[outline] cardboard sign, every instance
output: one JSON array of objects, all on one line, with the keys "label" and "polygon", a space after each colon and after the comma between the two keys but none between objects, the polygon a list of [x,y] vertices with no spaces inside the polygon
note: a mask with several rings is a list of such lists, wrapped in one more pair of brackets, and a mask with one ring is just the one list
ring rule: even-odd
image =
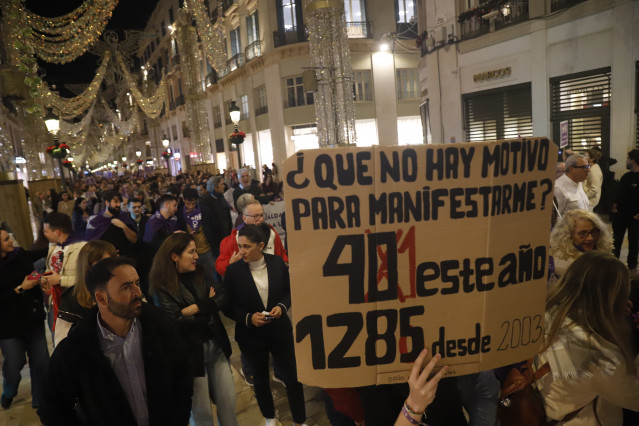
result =
[{"label": "cardboard sign", "polygon": [[279,201],[263,205],[265,222],[272,226],[279,235],[282,241],[282,243],[286,248],[286,231],[283,226],[284,225],[282,220],[285,210],[285,205],[284,201]]},{"label": "cardboard sign", "polygon": [[544,137],[483,143],[327,149],[300,151],[285,162],[286,207],[296,355],[299,380],[305,384],[326,387],[345,387],[406,382],[413,361],[424,347],[443,356],[440,365],[450,365],[449,375],[460,375],[491,369],[531,357],[543,341],[542,323],[546,291],[550,224],[557,146]]}]

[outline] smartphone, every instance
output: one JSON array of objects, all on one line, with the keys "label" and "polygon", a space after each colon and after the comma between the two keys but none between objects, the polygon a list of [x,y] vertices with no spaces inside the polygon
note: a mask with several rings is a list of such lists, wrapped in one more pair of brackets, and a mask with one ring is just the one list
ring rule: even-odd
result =
[{"label": "smartphone", "polygon": [[38,280],[41,278],[41,274],[36,271],[33,271],[28,277],[28,279],[33,281]]},{"label": "smartphone", "polygon": [[51,275],[54,273],[51,271],[47,272],[46,272],[42,275],[46,276]]}]

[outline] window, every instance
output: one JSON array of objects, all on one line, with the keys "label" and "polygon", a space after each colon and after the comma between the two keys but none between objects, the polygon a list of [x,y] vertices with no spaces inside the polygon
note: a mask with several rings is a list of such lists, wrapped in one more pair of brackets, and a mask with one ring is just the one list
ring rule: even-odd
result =
[{"label": "window", "polygon": [[169,22],[172,24],[174,21],[174,16],[173,7],[171,6],[168,11],[169,18]]},{"label": "window", "polygon": [[178,139],[177,127],[175,124],[171,126],[173,138],[174,141]]},{"label": "window", "polygon": [[256,41],[260,40],[259,29],[258,13],[257,9],[254,13],[246,17],[247,36],[247,40],[249,45]]},{"label": "window", "polygon": [[553,138],[556,143],[560,140],[560,128],[561,122],[568,121],[568,147],[578,152],[595,147],[599,147],[605,155],[610,155],[610,118],[611,76],[610,67],[601,69],[558,77],[550,79],[551,91],[551,119],[553,131]]},{"label": "window", "polygon": [[222,120],[221,117],[221,111],[219,106],[214,106],[213,108],[213,112],[214,128],[218,128],[221,127]]},{"label": "window", "polygon": [[178,86],[179,96],[181,96],[183,95],[182,82],[181,78],[178,78]]},{"label": "window", "polygon": [[417,70],[415,69],[396,69],[396,82],[397,98],[398,100],[417,99],[419,95],[419,84]]},{"label": "window", "polygon": [[240,101],[241,119],[244,120],[249,118],[249,110],[248,97],[247,95],[243,95],[241,96],[240,97]]},{"label": "window", "polygon": [[296,27],[296,0],[282,0],[282,8],[283,26],[285,30],[289,30]]},{"label": "window", "polygon": [[396,0],[396,9],[397,15],[396,15],[398,23],[409,23],[415,20],[417,14],[416,7],[416,0]]},{"label": "window", "polygon": [[[165,36],[166,34],[166,26],[165,21],[162,21],[161,26],[161,32],[162,36]],[[159,45],[159,42],[158,43]]]},{"label": "window", "polygon": [[238,27],[230,31],[231,52],[231,56],[233,57],[237,55],[241,52],[240,29],[239,25]]},{"label": "window", "polygon": [[286,78],[287,94],[287,107],[294,107],[308,105],[313,105],[313,94],[304,92],[303,84],[303,80],[301,76],[300,77]]},{"label": "window", "polygon": [[177,40],[174,38],[172,38],[170,43],[171,45],[171,52],[173,56],[177,55],[178,53],[178,47]]},{"label": "window", "polygon": [[369,70],[364,70],[362,71],[353,71],[353,93],[355,101],[372,101],[371,71]]},{"label": "window", "polygon": [[398,117],[397,121],[398,141],[398,145],[414,145],[423,144],[424,141],[421,117],[417,116],[412,117]]},{"label": "window", "polygon": [[261,86],[255,89],[255,100],[256,104],[255,115],[258,116],[264,114],[268,112],[267,99],[266,89],[265,86]]},{"label": "window", "polygon": [[467,141],[473,141],[496,140],[509,138],[528,137],[533,136],[532,127],[532,110],[531,87],[530,82],[525,84],[472,93],[462,96],[464,111],[464,124]]},{"label": "window", "polygon": [[366,20],[365,11],[365,0],[344,0],[346,22],[360,22]]}]

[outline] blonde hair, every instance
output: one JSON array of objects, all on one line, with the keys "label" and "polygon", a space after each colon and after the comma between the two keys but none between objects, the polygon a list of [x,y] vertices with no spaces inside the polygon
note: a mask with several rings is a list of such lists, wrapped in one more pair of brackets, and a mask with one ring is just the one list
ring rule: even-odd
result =
[{"label": "blonde hair", "polygon": [[575,246],[573,242],[572,235],[577,221],[582,220],[591,222],[600,232],[597,241],[593,250],[608,253],[612,253],[613,247],[613,242],[612,237],[607,227],[597,215],[591,212],[578,209],[567,211],[556,224],[551,233],[550,238],[550,254],[554,257],[566,260],[574,259],[578,257],[582,254]]},{"label": "blonde hair", "polygon": [[101,240],[95,240],[89,242],[82,247],[78,256],[77,267],[78,269],[75,284],[73,290],[73,295],[81,306],[87,308],[91,308],[95,303],[91,294],[88,290],[85,282],[88,271],[92,265],[104,258],[106,253],[111,257],[117,256],[117,250],[111,243]]},{"label": "blonde hair", "polygon": [[632,334],[625,312],[630,290],[629,272],[625,265],[611,254],[595,251],[591,251],[580,256],[573,262],[560,281],[549,289],[546,304],[546,312],[552,312],[553,317],[547,331],[543,350],[547,349],[554,343],[561,331],[565,317],[569,318],[572,324],[580,326],[585,332],[615,345],[620,351],[629,374],[636,374],[631,338]]}]

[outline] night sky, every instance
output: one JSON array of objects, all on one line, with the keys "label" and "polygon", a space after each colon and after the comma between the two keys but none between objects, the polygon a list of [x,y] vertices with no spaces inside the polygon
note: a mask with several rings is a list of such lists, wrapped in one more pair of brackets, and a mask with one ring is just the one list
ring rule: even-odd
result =
[{"label": "night sky", "polygon": [[[60,90],[65,83],[89,83],[93,78],[98,65],[98,57],[88,52],[72,62],[62,65],[49,64],[39,59],[39,64],[45,71],[44,79],[50,84],[56,84]],[[119,30],[129,29],[138,30],[143,30],[158,1],[159,0],[120,0],[114,11],[106,29]],[[53,17],[63,15],[70,12],[82,4],[82,0],[26,0],[26,8],[39,15]],[[61,91],[62,96],[72,96],[71,92]]]}]

